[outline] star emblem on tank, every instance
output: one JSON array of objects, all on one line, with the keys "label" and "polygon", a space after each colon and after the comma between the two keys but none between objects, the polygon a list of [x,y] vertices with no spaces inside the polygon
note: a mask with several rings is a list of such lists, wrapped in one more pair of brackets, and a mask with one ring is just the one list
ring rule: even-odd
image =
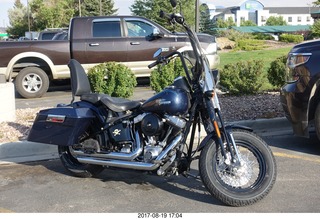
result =
[{"label": "star emblem on tank", "polygon": [[113,132],[113,135],[116,136],[120,135],[121,133],[120,134],[121,130],[117,129],[116,128]]}]

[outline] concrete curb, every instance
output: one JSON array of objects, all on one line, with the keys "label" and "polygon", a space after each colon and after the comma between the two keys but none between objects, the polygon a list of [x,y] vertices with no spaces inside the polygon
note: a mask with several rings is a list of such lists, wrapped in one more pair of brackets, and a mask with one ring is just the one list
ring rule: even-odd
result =
[{"label": "concrete curb", "polygon": [[[12,142],[0,144],[0,164],[17,163],[36,161],[42,160],[55,159],[59,158],[57,147],[56,145],[43,144],[30,142],[26,141],[21,141],[17,142]],[[293,133],[289,121],[285,118],[276,118],[272,119],[266,119],[250,120],[234,122],[229,124],[236,124],[252,128],[255,133],[261,136],[274,136],[278,135],[291,134]],[[206,136],[204,131],[202,128],[201,137]]]}]

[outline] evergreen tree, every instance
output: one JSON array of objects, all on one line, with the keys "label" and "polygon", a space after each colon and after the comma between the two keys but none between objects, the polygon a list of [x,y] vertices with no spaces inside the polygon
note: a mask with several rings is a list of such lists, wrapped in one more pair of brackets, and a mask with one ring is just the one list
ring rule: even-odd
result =
[{"label": "evergreen tree", "polygon": [[[167,20],[159,17],[160,11],[162,10],[168,13],[172,13],[173,9],[169,1],[157,0],[135,0],[133,4],[132,4],[130,8],[131,12],[135,15],[142,16],[154,21],[159,24],[170,30],[175,30],[176,26],[171,25],[173,24],[168,24]],[[186,21],[191,27],[194,26],[195,22],[195,1],[193,0],[179,0],[181,1],[176,1],[178,2],[176,12],[180,12],[180,5],[181,7],[181,14],[185,17]]]},{"label": "evergreen tree", "polygon": [[81,16],[95,16],[114,15],[117,11],[119,9],[114,9],[114,1],[112,0],[83,0],[83,2],[81,4]]}]

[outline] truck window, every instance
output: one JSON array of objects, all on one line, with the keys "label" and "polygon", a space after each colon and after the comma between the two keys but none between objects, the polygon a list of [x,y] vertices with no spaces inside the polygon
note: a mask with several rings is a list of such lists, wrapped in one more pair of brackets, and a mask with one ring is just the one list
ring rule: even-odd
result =
[{"label": "truck window", "polygon": [[128,36],[131,37],[135,37],[139,36],[141,37],[145,37],[153,33],[153,31],[154,27],[151,25],[145,22],[136,20],[126,20],[126,22],[128,30]]},{"label": "truck window", "polygon": [[120,21],[101,21],[97,22],[94,22],[93,25],[93,37],[121,37]]}]

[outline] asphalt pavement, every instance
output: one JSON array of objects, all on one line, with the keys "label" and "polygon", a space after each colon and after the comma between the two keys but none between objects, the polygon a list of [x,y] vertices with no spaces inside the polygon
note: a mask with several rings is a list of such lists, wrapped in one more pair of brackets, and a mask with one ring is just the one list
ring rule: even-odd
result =
[{"label": "asphalt pavement", "polygon": [[[26,141],[19,141],[17,142],[12,142],[4,143],[0,144],[0,165],[14,162],[15,163],[19,163],[42,160],[55,159],[59,157],[56,145],[43,144],[30,142]],[[233,122],[235,124],[242,125],[251,128],[254,132],[260,136],[268,136],[288,134],[293,133],[290,124],[287,119],[283,117],[283,118],[264,119],[248,120],[243,121]],[[151,91],[145,88],[139,88],[139,91],[136,90],[132,99],[140,100],[147,99],[151,95],[152,95]],[[205,137],[205,132],[201,132],[201,137]]]}]

